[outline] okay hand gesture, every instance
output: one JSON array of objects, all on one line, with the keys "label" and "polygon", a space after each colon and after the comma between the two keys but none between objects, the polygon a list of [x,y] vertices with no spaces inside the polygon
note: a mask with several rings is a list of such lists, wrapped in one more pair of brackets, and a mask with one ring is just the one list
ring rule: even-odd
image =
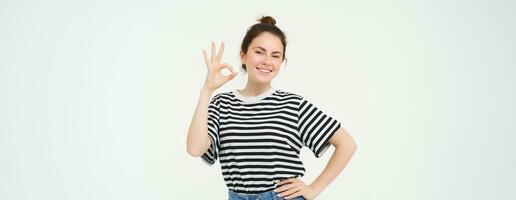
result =
[{"label": "okay hand gesture", "polygon": [[[216,52],[215,42],[211,42],[211,56],[209,59],[205,50],[203,50],[204,57],[208,71],[205,82],[203,87],[209,91],[213,91],[217,89],[226,83],[234,78],[238,73],[234,71],[233,67],[226,63],[221,63],[221,59],[224,51],[224,43],[222,43],[218,52]],[[230,69],[231,74],[224,76],[221,71],[225,68]]]}]

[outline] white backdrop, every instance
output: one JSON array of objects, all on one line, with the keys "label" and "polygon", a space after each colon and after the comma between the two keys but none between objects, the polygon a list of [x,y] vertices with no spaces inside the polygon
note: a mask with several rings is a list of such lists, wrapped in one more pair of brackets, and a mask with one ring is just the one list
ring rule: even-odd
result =
[{"label": "white backdrop", "polygon": [[[516,4],[508,1],[340,1],[330,2],[268,1],[245,2],[235,1],[192,2],[107,0],[103,1],[26,1],[2,0],[0,8],[0,199],[227,199],[219,163],[209,168],[198,158],[189,157],[185,151],[186,134],[205,74],[201,50],[208,49],[211,41],[226,43],[225,61],[239,69],[238,51],[245,32],[261,15],[272,15],[287,35],[287,61],[272,87],[304,95],[319,107],[339,120],[357,142],[357,152],[343,172],[321,195],[319,199],[395,200],[404,199],[516,199],[516,108],[515,70],[516,64]],[[301,155],[308,171],[303,179],[309,184],[324,167],[333,150],[328,151],[323,158],[317,159],[305,148]],[[246,75],[241,71],[237,79],[222,87],[218,93],[244,87]]]}]

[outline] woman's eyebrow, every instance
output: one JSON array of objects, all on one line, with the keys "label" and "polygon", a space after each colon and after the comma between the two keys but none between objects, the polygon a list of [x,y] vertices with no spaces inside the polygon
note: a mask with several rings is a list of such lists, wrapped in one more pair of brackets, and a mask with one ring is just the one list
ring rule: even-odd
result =
[{"label": "woman's eyebrow", "polygon": [[[257,46],[253,48],[258,48],[264,51],[266,51],[266,49],[260,46]],[[273,54],[276,53],[283,54],[279,51],[276,51],[272,52]]]}]

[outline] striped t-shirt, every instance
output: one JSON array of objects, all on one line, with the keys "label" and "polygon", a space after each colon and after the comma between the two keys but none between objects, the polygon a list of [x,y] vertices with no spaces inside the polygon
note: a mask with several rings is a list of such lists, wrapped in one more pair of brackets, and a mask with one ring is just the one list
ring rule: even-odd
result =
[{"label": "striped t-shirt", "polygon": [[240,193],[260,193],[276,188],[276,183],[280,180],[293,177],[303,177],[305,170],[299,156],[301,147],[306,146],[319,158],[330,146],[329,140],[340,126],[338,121],[324,113],[300,95],[270,88],[267,92],[255,97],[246,97],[239,94],[238,90],[217,94],[210,101],[208,112],[208,133],[212,143],[209,149],[201,157],[204,162],[211,166],[219,158],[222,174],[228,189]]}]

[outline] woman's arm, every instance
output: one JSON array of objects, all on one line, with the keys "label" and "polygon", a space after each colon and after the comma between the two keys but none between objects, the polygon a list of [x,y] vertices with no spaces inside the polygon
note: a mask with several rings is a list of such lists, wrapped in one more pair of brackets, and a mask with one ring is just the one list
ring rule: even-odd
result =
[{"label": "woman's arm", "polygon": [[355,143],[351,136],[341,127],[336,132],[329,142],[335,147],[335,151],[324,169],[321,173],[310,185],[305,185],[299,178],[292,178],[279,182],[280,187],[274,190],[279,193],[279,196],[291,199],[295,197],[302,196],[308,199],[314,199],[337,177],[347,164],[353,155],[357,148]]},{"label": "woman's arm", "polygon": [[347,164],[355,152],[357,147],[352,137],[341,127],[340,127],[329,142],[335,147],[335,151],[327,164],[325,168],[321,173],[310,185],[317,197],[337,176],[338,176]]},{"label": "woman's arm", "polygon": [[191,156],[198,157],[202,156],[204,154],[211,144],[211,140],[208,135],[208,126],[207,128],[208,120],[208,110],[210,98],[213,91],[206,89],[204,87],[201,89],[200,96],[198,100],[196,109],[189,128],[187,138],[187,151]]},{"label": "woman's arm", "polygon": [[[187,151],[191,156],[198,157],[202,156],[211,145],[211,140],[208,135],[208,111],[210,99],[212,94],[215,90],[234,78],[237,74],[229,64],[220,62],[224,51],[224,43],[222,43],[218,52],[216,50],[215,42],[211,42],[211,56],[206,55],[208,54],[203,49],[203,54],[207,69],[208,72],[203,86],[201,90],[200,95],[195,112],[188,131],[187,140]],[[229,69],[232,73],[229,75],[224,76],[221,72],[224,68]]]}]

